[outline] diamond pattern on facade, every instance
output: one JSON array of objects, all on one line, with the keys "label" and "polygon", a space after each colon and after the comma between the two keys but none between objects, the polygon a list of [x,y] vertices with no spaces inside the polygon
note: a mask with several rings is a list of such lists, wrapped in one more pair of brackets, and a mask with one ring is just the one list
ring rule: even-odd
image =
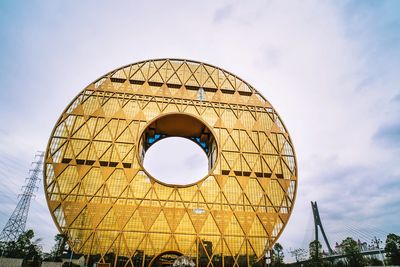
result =
[{"label": "diamond pattern on facade", "polygon": [[[85,88],[69,105],[56,124],[50,139],[46,154],[44,185],[50,211],[60,231],[67,234],[75,252],[93,256],[87,258],[87,263],[97,261],[110,263],[115,266],[147,266],[152,258],[165,251],[176,251],[194,258],[198,266],[233,266],[254,265],[276,241],[288,219],[293,207],[297,184],[297,166],[292,142],[279,116],[269,102],[247,83],[231,73],[207,64],[186,60],[164,59],[139,62],[110,72]],[[141,135],[151,121],[163,115],[176,113],[189,115],[201,121],[211,129],[218,146],[215,152],[215,160],[208,176],[195,184],[187,186],[168,186],[152,178],[142,167]],[[199,90],[204,91],[204,99],[199,98]]]}]

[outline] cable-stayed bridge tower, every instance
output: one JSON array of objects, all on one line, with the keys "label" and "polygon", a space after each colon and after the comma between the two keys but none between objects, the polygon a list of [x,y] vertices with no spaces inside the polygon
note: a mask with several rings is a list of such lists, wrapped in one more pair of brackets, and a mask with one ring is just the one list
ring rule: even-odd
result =
[{"label": "cable-stayed bridge tower", "polygon": [[330,245],[327,237],[324,230],[319,213],[317,203],[316,201],[314,202],[311,201],[311,204],[313,213],[315,232],[315,240],[319,242],[318,233],[318,226],[320,230],[324,239],[326,245],[330,254],[334,253]]},{"label": "cable-stayed bridge tower", "polygon": [[37,187],[36,184],[39,179],[42,169],[43,162],[44,152],[38,152],[35,156],[34,160],[32,163],[33,168],[29,170],[29,176],[26,180],[27,182],[25,186],[23,186],[23,193],[19,195],[20,198],[18,203],[12,214],[8,220],[0,235],[0,241],[4,242],[13,241],[17,240],[18,238],[25,230],[30,204],[34,191]]}]

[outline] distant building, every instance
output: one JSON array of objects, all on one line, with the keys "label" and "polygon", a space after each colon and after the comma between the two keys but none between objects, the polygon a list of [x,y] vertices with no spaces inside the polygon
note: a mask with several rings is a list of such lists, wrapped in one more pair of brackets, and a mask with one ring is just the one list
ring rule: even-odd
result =
[{"label": "distant building", "polygon": [[[360,252],[365,251],[369,250],[368,249],[368,244],[365,242],[360,241],[360,239],[358,239],[357,242],[357,244],[360,250]],[[335,251],[339,254],[344,254],[343,247],[342,245],[337,242],[336,241],[335,247]]]}]

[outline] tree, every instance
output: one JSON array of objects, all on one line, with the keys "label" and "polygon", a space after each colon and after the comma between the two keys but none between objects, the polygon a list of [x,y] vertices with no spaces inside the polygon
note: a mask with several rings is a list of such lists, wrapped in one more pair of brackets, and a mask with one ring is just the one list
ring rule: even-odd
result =
[{"label": "tree", "polygon": [[341,245],[344,256],[345,255],[348,265],[348,266],[357,267],[362,267],[364,264],[364,259],[360,252],[360,248],[355,240],[350,237],[348,237],[342,241]]},{"label": "tree", "polygon": [[13,258],[20,258],[32,261],[33,265],[37,265],[40,261],[42,254],[42,249],[39,243],[42,239],[37,239],[33,240],[34,236],[34,230],[27,230],[20,235],[16,241],[11,241],[3,243],[3,256]]},{"label": "tree", "polygon": [[301,248],[297,248],[297,249],[290,250],[290,252],[291,256],[295,258],[296,262],[302,261],[306,260],[307,252],[306,250]]},{"label": "tree", "polygon": [[283,260],[284,256],[283,249],[282,245],[280,243],[276,243],[273,247],[272,252],[272,266],[284,266]]},{"label": "tree", "polygon": [[383,266],[383,262],[381,260],[374,258],[365,258],[364,261],[365,264],[369,266]]},{"label": "tree", "polygon": [[57,261],[62,254],[65,248],[66,240],[66,236],[61,234],[57,234],[54,238],[55,243],[52,248],[50,252],[49,259],[50,257],[53,261]]},{"label": "tree", "polygon": [[387,236],[385,244],[385,250],[386,256],[390,261],[391,264],[396,265],[400,265],[400,236],[399,236],[395,234],[391,233],[387,235]]},{"label": "tree", "polygon": [[310,262],[312,266],[317,266],[315,267],[322,266],[322,247],[321,243],[317,240],[313,240],[315,241],[310,242],[309,246],[309,250]]}]

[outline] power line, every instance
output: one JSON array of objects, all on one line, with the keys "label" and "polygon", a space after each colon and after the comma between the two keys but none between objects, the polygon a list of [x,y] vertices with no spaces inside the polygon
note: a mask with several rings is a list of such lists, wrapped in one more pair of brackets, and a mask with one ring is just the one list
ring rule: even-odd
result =
[{"label": "power line", "polygon": [[36,183],[39,178],[41,172],[41,168],[43,163],[44,152],[40,152],[35,155],[34,162],[31,164],[34,165],[34,169],[29,170],[30,175],[27,179],[27,184],[23,188],[23,193],[19,195],[20,198],[18,203],[12,214],[8,220],[0,235],[0,240],[5,242],[12,241],[16,241],[21,234],[25,231],[26,223],[28,215],[31,200],[33,195],[34,189],[36,189]]}]

